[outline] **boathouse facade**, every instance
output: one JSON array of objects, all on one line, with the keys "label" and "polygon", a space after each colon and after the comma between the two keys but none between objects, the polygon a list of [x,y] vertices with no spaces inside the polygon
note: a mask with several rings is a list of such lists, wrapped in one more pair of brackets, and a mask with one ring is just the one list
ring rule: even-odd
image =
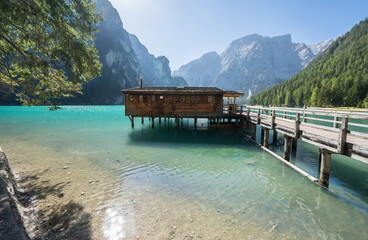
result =
[{"label": "boathouse facade", "polygon": [[[231,109],[236,109],[236,98],[244,95],[243,93],[232,91],[225,91],[215,87],[139,87],[120,91],[125,95],[125,115],[132,117],[145,117],[180,118],[213,118],[222,117],[224,108],[223,99],[227,97],[228,101],[227,106]],[[229,105],[230,101],[228,99],[233,98],[233,103]]]}]

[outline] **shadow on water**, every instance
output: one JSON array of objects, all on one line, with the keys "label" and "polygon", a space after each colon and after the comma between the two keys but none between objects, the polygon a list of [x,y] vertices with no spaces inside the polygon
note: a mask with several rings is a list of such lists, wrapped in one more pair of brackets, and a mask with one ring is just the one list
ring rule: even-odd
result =
[{"label": "shadow on water", "polygon": [[[38,211],[38,215],[40,219],[43,232],[46,239],[90,239],[92,231],[91,228],[91,217],[89,213],[84,212],[84,208],[81,204],[77,203],[72,200],[66,203],[61,203],[55,200],[55,204],[49,205],[48,208],[44,207],[40,207]],[[62,182],[56,184],[52,184],[48,181],[39,181],[40,177],[50,170],[46,168],[46,170],[24,175],[19,182],[22,187],[27,191],[34,200],[40,200],[52,197],[56,199],[64,197],[63,190],[68,183]]]},{"label": "shadow on water", "polygon": [[243,136],[241,135],[241,131],[237,129],[221,129],[203,128],[200,130],[195,130],[187,126],[182,126],[177,129],[170,125],[169,126],[161,125],[153,129],[148,126],[144,126],[141,128],[136,128],[132,130],[129,134],[129,144],[135,144],[139,145],[149,143],[167,143],[194,144],[217,145],[231,145],[235,146],[237,145],[246,143]]}]

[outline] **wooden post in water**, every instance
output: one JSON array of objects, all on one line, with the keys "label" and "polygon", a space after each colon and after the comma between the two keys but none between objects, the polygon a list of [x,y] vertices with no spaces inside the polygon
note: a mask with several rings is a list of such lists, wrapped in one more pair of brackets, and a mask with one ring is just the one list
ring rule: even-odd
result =
[{"label": "wooden post in water", "polygon": [[178,127],[178,119],[179,118],[175,117],[175,129],[179,128]]},{"label": "wooden post in water", "polygon": [[276,117],[275,110],[272,111],[271,124],[271,129],[274,130],[275,126],[275,119]]},{"label": "wooden post in water", "polygon": [[331,165],[331,152],[328,151],[320,148],[320,158],[321,162],[320,171],[319,183],[324,186],[327,187],[329,186],[330,171]]},{"label": "wooden post in water", "polygon": [[297,139],[296,138],[292,138],[292,149],[295,150],[297,149]]},{"label": "wooden post in water", "polygon": [[131,123],[131,127],[134,128],[134,117],[132,116],[130,116]]},{"label": "wooden post in water", "polygon": [[348,117],[346,116],[345,115],[342,119],[341,128],[339,132],[338,139],[338,153],[343,154],[345,153],[346,148],[346,144],[348,128]]},{"label": "wooden post in water", "polygon": [[153,116],[151,120],[152,122],[152,128],[154,128],[154,118]]},{"label": "wooden post in water", "polygon": [[291,141],[291,137],[286,135],[284,135],[285,142],[284,143],[284,149],[283,158],[288,161],[290,160],[290,153]]},{"label": "wooden post in water", "polygon": [[258,125],[252,124],[251,131],[251,138],[254,140],[256,140],[256,126]]},{"label": "wooden post in water", "polygon": [[159,117],[159,125],[161,125],[161,117]]},{"label": "wooden post in water", "polygon": [[278,134],[276,130],[274,128],[273,133],[273,142],[276,142],[278,138]]},{"label": "wooden post in water", "polygon": [[269,144],[269,129],[265,128],[264,129],[264,142],[263,146],[267,148],[268,148]]},{"label": "wooden post in water", "polygon": [[238,126],[238,119],[234,120],[237,121],[235,123],[237,128]]},{"label": "wooden post in water", "polygon": [[141,124],[144,124],[144,117],[142,117],[141,120]]},{"label": "wooden post in water", "polygon": [[197,127],[197,118],[194,118],[194,128],[196,131]]}]

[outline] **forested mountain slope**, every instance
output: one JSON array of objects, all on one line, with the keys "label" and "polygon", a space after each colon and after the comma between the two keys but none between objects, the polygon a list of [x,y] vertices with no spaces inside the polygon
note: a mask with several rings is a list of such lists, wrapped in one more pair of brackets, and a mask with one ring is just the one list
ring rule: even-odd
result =
[{"label": "forested mountain slope", "polygon": [[250,103],[255,104],[279,106],[284,105],[294,105],[301,106],[305,105],[314,106],[329,106],[368,107],[368,18],[354,26],[349,32],[332,43],[325,51],[309,64],[306,68],[287,80],[252,97]]}]

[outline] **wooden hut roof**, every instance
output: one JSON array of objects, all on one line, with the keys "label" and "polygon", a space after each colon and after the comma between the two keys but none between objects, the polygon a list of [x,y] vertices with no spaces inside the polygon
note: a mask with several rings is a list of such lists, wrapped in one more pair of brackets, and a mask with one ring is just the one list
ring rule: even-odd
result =
[{"label": "wooden hut roof", "polygon": [[[138,87],[136,88],[127,89],[120,91],[125,94],[134,93],[143,93],[164,94],[194,94],[192,93],[199,94],[224,94],[229,91],[226,91],[222,90],[216,87],[141,87],[143,88]],[[243,93],[238,92],[234,91],[230,91],[234,94],[239,94],[243,95]]]}]

